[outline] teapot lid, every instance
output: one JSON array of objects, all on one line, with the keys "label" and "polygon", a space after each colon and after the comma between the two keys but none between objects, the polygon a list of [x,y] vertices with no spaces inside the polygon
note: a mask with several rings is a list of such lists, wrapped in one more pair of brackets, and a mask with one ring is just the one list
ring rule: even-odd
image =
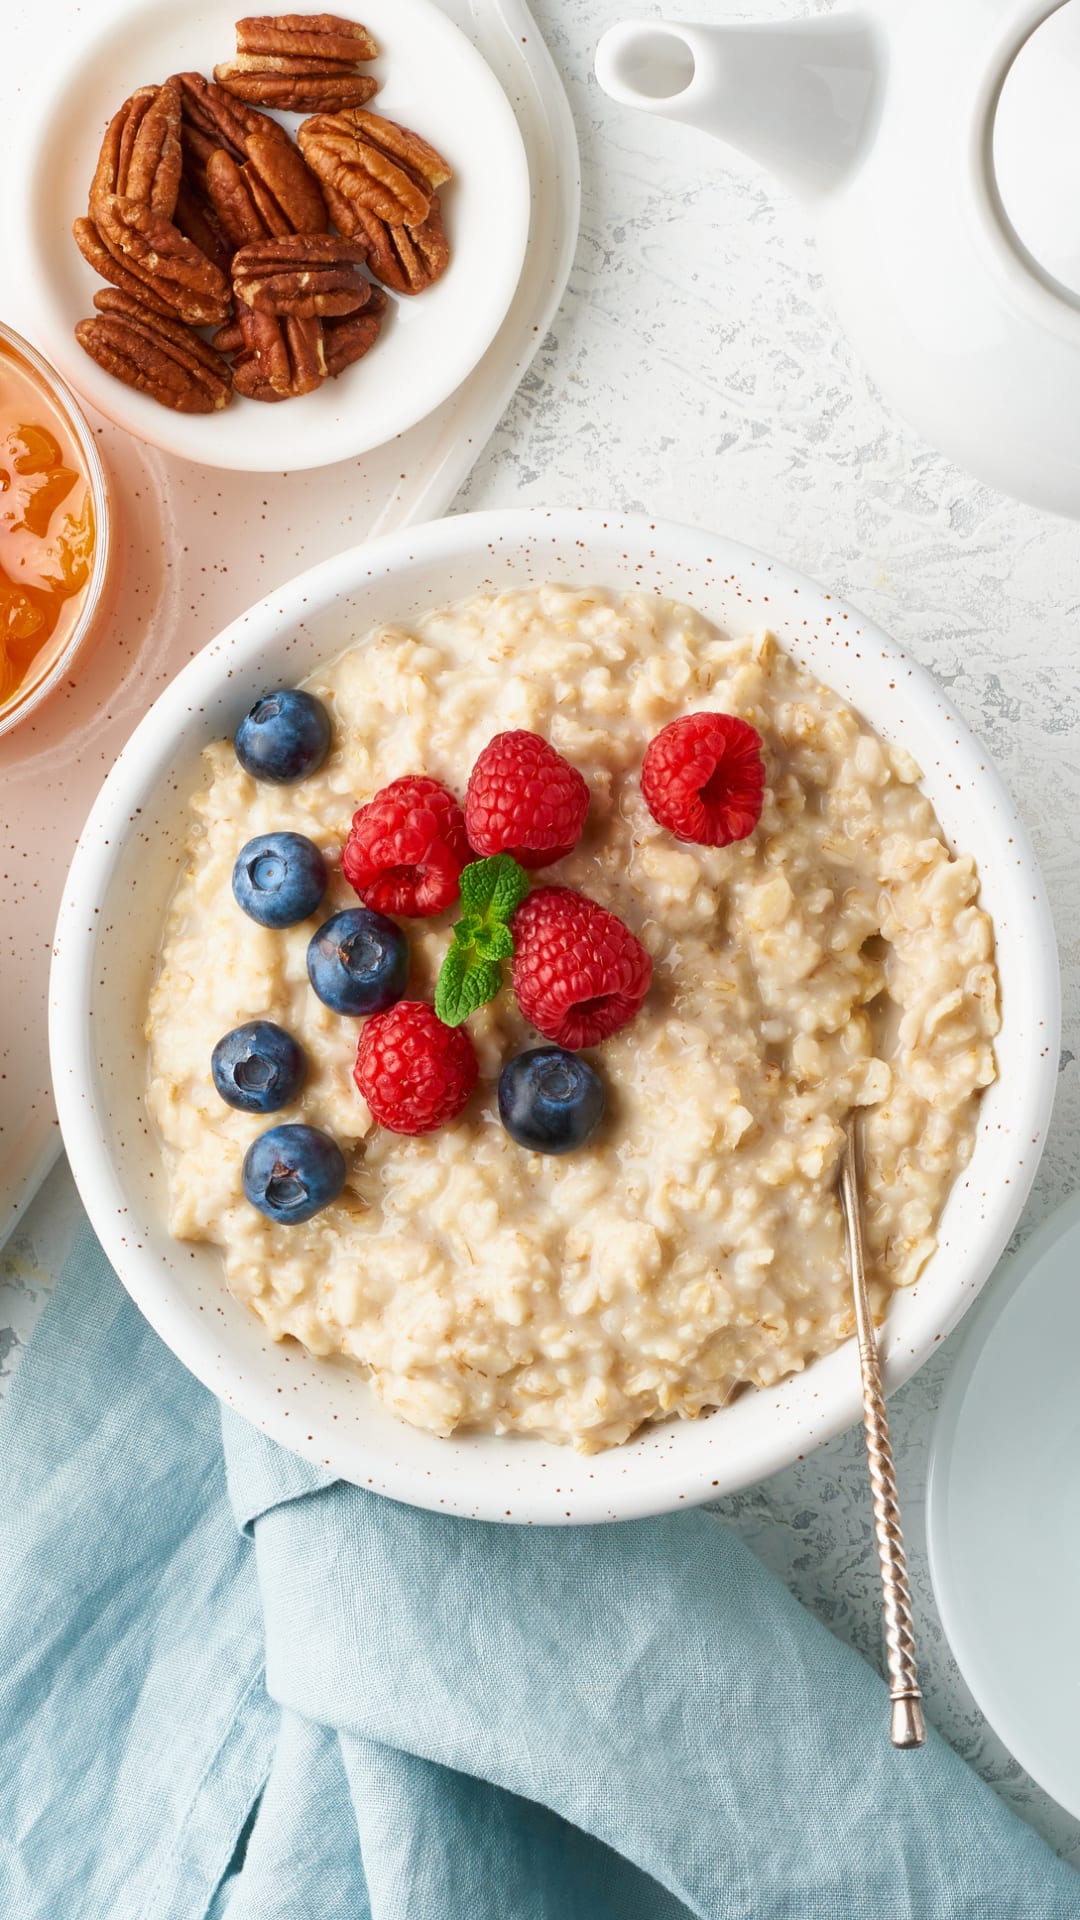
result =
[{"label": "teapot lid", "polygon": [[1014,246],[1054,293],[1080,305],[1080,0],[1067,0],[1026,38],[1005,73],[993,118],[990,159],[1000,213]]}]

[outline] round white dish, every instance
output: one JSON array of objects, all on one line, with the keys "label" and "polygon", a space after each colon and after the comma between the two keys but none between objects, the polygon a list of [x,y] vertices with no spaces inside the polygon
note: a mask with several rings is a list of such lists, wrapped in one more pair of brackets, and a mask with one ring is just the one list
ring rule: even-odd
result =
[{"label": "round white dish", "polygon": [[950,1647],[982,1712],[1027,1773],[1070,1813],[1080,1818],[1080,1754],[1075,1736],[1080,1712],[1080,1679],[1076,1659],[1076,1613],[1080,1579],[1080,1526],[1077,1522],[1077,1464],[1080,1459],[1080,1395],[1077,1390],[1077,1355],[1080,1350],[1080,1198],[1079,1194],[1061,1206],[1003,1267],[961,1348],[942,1401],[934,1431],[928,1490],[928,1546],[934,1592]]},{"label": "round white dish", "polygon": [[[144,4],[109,26],[71,60],[57,49],[54,90],[35,121],[39,145],[20,175],[26,181],[18,211],[23,248],[34,285],[34,338],[75,389],[111,420],[152,445],[209,466],[256,471],[287,471],[319,466],[363,454],[397,437],[438,407],[472,371],[498,332],[520,278],[530,221],[530,182],[523,142],[509,101],[479,51],[431,0],[365,0],[364,18],[382,50],[369,69],[381,82],[370,109],[412,126],[443,153],[455,174],[442,196],[452,261],[442,279],[418,297],[390,297],[382,333],[369,356],[311,394],[274,406],[237,399],[215,416],[177,414],[108,376],[78,345],[73,332],[101,284],[75,247],[70,225],[84,210],[105,121],[136,86],[193,68],[210,76],[214,65],[234,55],[236,9],[219,0],[198,0],[181,8]],[[283,122],[294,131],[301,116],[284,115]]]},{"label": "round white dish", "polygon": [[472,1436],[441,1441],[386,1414],[357,1371],[273,1344],[226,1290],[214,1249],[177,1244],[167,1232],[160,1153],[145,1111],[144,1014],[157,940],[185,829],[184,796],[197,785],[202,745],[229,732],[267,685],[296,681],[372,627],[479,591],[555,580],[649,590],[690,602],[733,633],[771,628],[796,657],[855,704],[885,738],[908,747],[924,769],[926,788],[952,841],[975,853],[995,928],[1004,1013],[997,1082],[984,1097],[975,1152],[942,1217],[939,1250],[920,1281],[893,1301],[883,1344],[888,1387],[900,1384],[960,1317],[1002,1252],[1033,1179],[1053,1099],[1059,1036],[1059,977],[1047,899],[1027,837],[1001,782],[937,685],[881,632],[809,581],[713,534],[614,513],[532,509],[453,517],[376,541],[326,562],[270,595],[210,644],[162,695],[130,740],[101,792],[79,843],[59,918],[50,993],[52,1067],[61,1125],[76,1179],[96,1230],[127,1288],[173,1351],[213,1390],[279,1441],[350,1479],[417,1504],[494,1519],[551,1523],[629,1518],[708,1498],[759,1480],[856,1420],[862,1403],[852,1343],[774,1390],[748,1393],[709,1419],[650,1427],[625,1447],[587,1458],[531,1440]]}]

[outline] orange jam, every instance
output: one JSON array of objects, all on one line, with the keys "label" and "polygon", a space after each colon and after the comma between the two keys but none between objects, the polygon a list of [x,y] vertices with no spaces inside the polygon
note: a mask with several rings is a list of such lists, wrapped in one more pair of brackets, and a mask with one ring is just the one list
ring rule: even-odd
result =
[{"label": "orange jam", "polygon": [[0,713],[32,692],[64,650],[79,618],[92,567],[96,534],[91,486],[76,438],[65,416],[30,364],[0,337]]}]

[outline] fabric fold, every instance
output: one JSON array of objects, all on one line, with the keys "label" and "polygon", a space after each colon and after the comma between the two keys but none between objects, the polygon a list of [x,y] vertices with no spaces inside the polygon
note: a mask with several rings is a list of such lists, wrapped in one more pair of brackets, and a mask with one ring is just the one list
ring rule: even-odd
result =
[{"label": "fabric fold", "polygon": [[266,1784],[240,1848],[218,1888],[207,1920],[370,1920],[371,1911],[349,1783],[337,1734],[285,1711],[278,1722]]},{"label": "fabric fold", "polygon": [[[1051,1856],[935,1733],[922,1754],[898,1753],[888,1744],[885,1687],[862,1660],[817,1624],[715,1517],[703,1511],[592,1529],[490,1527],[426,1514],[339,1482],[311,1498],[266,1512],[256,1527],[256,1554],[265,1613],[268,1687],[288,1708],[539,1804],[619,1854],[692,1913],[731,1920],[778,1916],[838,1920],[864,1912],[913,1920],[967,1913],[1017,1920],[1033,1876],[1054,1915],[1053,1874],[1060,1874],[1061,1913],[1080,1913],[1080,1881]],[[232,1417],[226,1418],[226,1451],[255,1444]]]},{"label": "fabric fold", "polygon": [[239,1537],[228,1508],[217,1408],[211,1397],[175,1363],[123,1292],[89,1233],[69,1260],[0,1414],[0,1914],[28,1920],[37,1916],[201,1920],[269,1768],[279,1713],[264,1689],[262,1611],[247,1542]]}]

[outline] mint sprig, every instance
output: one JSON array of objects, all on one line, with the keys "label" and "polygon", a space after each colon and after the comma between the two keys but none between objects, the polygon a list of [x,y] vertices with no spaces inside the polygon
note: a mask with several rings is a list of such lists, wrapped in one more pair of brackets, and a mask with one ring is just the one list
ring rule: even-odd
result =
[{"label": "mint sprig", "polygon": [[454,1028],[497,995],[502,983],[502,962],[511,957],[515,948],[509,922],[530,887],[527,874],[511,855],[503,853],[469,863],[460,874],[460,898],[464,910],[453,930],[453,940],[441,968],[435,992],[435,1013],[443,1023]]}]

